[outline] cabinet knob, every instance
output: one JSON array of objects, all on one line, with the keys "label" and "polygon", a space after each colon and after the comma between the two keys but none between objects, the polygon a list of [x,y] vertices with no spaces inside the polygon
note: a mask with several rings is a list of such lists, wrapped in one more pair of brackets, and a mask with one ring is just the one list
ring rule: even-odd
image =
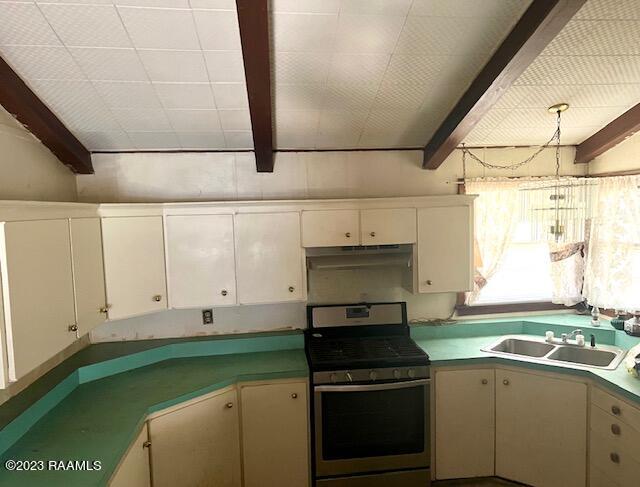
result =
[{"label": "cabinet knob", "polygon": [[104,304],[106,305],[100,308],[99,307],[99,312],[103,314],[107,314],[109,309],[111,308],[111,304]]},{"label": "cabinet knob", "polygon": [[432,284],[432,280],[427,280],[426,283],[427,285],[431,286]]},{"label": "cabinet knob", "polygon": [[350,238],[351,237],[351,233],[350,232],[346,232],[345,235],[346,238]]},{"label": "cabinet knob", "polygon": [[298,398],[298,394],[296,393],[292,393],[291,396],[292,399],[296,399]]},{"label": "cabinet knob", "polygon": [[149,448],[151,446],[151,442],[149,441],[144,441],[142,447],[145,448]]},{"label": "cabinet knob", "polygon": [[78,327],[77,324],[73,324],[68,326],[68,331],[71,332],[76,332],[78,331]]},{"label": "cabinet knob", "polygon": [[222,290],[221,293],[222,296],[227,296],[228,293],[227,290]]},{"label": "cabinet knob", "polygon": [[615,405],[611,407],[611,410],[614,415],[620,415],[621,413],[621,411],[619,407]]},{"label": "cabinet knob", "polygon": [[612,424],[611,426],[611,430],[612,434],[616,435],[620,435],[621,431],[620,426],[617,424]]},{"label": "cabinet knob", "polygon": [[373,237],[377,236],[376,235],[376,233],[374,232],[370,232],[370,236]]},{"label": "cabinet knob", "polygon": [[291,286],[288,288],[289,292],[293,293],[295,289],[293,286]]},{"label": "cabinet knob", "polygon": [[160,302],[162,300],[162,296],[160,295],[157,295],[153,296],[153,301],[158,302]]},{"label": "cabinet knob", "polygon": [[511,383],[510,382],[508,379],[504,379],[503,382],[504,385],[507,386]]},{"label": "cabinet knob", "polygon": [[616,453],[610,453],[610,460],[614,463],[619,464],[620,462],[620,458],[618,454]]},{"label": "cabinet knob", "polygon": [[233,408],[234,404],[231,402],[230,402],[226,404],[226,408],[229,409]]},{"label": "cabinet knob", "polygon": [[488,380],[486,379],[482,379],[481,383],[484,385],[487,385],[488,384]]}]

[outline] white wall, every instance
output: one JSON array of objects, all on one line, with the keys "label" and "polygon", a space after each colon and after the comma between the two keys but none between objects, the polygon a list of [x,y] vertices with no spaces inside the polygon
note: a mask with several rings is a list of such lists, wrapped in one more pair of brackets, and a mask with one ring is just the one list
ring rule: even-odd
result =
[{"label": "white wall", "polygon": [[588,168],[589,174],[595,175],[604,173],[640,170],[640,133],[635,134],[595,159],[588,164]]},{"label": "white wall", "polygon": [[[280,153],[276,155],[274,173],[256,173],[253,153],[174,153],[94,154],[93,159],[95,175],[77,175],[79,200],[89,202],[142,202],[328,198],[349,198],[443,194],[452,194],[457,191],[454,183],[462,174],[461,152],[457,151],[436,171],[423,170],[420,166],[421,151],[390,151],[364,152],[316,152]],[[548,149],[532,163],[516,171],[486,171],[476,163],[469,161],[467,174],[471,177],[496,175],[519,176],[551,175],[555,169],[554,150]],[[489,162],[502,164],[525,159],[534,149],[490,149],[476,151]],[[583,175],[587,166],[573,164],[574,150],[568,147],[562,149],[562,173]]]},{"label": "white wall", "polygon": [[[289,199],[384,197],[457,193],[456,179],[463,176],[460,153],[456,152],[437,171],[425,171],[420,168],[421,153],[417,151],[389,151],[385,152],[344,152],[278,153],[273,174],[256,174],[253,155],[248,153],[116,154],[94,156],[95,175],[77,175],[79,200],[90,202],[138,202],[255,199]],[[306,322],[305,303],[215,308],[214,325],[202,325],[201,310],[176,310],[107,323],[92,331],[92,341],[106,341],[235,333],[305,327]],[[309,302],[318,303],[394,300],[407,301],[409,319],[447,318],[457,300],[455,293],[428,295],[412,295],[403,289],[400,270],[313,271],[309,283]],[[554,150],[547,150],[535,162],[516,171],[487,172],[475,163],[468,162],[467,175],[471,177],[496,175],[523,176],[551,175],[555,171]],[[504,164],[526,158],[534,149],[492,149],[476,152],[490,162]],[[573,148],[562,148],[562,174],[584,174],[586,166],[573,164]]]},{"label": "white wall", "polygon": [[39,141],[0,106],[0,200],[76,201],[77,197],[75,175],[65,166]]}]

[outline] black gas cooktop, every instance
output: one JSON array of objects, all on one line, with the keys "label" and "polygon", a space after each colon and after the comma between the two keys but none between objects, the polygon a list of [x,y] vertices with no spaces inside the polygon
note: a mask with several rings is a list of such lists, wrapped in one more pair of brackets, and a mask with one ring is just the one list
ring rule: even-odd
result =
[{"label": "black gas cooktop", "polygon": [[429,365],[429,360],[427,354],[408,336],[369,337],[361,336],[345,338],[310,338],[308,342],[308,354],[312,371],[352,368],[385,367],[421,365]]}]

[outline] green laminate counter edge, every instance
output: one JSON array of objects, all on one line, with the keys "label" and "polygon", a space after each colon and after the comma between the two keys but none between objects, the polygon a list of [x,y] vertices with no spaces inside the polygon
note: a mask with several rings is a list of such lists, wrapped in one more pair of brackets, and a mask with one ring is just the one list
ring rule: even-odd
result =
[{"label": "green laminate counter edge", "polygon": [[411,334],[413,338],[430,356],[433,367],[445,366],[494,365],[514,366],[536,370],[552,372],[588,378],[604,388],[640,406],[640,380],[630,375],[621,364],[616,370],[608,370],[593,368],[583,368],[530,362],[525,359],[512,358],[481,351],[481,349],[493,343],[506,335],[520,335],[538,338],[543,337],[545,331],[552,330],[557,336],[580,327],[586,336],[594,334],[597,342],[617,346],[626,350],[639,343],[640,338],[630,336],[613,328],[608,321],[603,321],[600,327],[592,327],[590,317],[568,314],[561,315],[544,315],[527,317],[460,321],[452,324],[432,325],[417,325],[412,327]]},{"label": "green laminate counter edge", "polygon": [[[115,455],[103,456],[103,470],[89,479],[82,475],[76,477],[57,473],[45,480],[47,484],[53,485],[52,480],[62,480],[61,485],[73,485],[74,477],[82,478],[80,485],[101,485],[108,480],[119,459],[135,436],[148,414],[174,405],[241,381],[302,377],[309,376],[303,349],[303,336],[300,332],[275,335],[190,341],[184,340],[80,367],[70,374],[20,414],[0,431],[0,450],[4,458],[39,458],[30,454],[39,451],[29,447],[29,435],[39,425],[46,424],[52,414],[61,408],[73,408],[75,404],[69,403],[81,389],[108,379],[126,378],[127,373],[164,367],[164,372],[172,372],[165,364],[173,364],[175,369],[190,363],[203,377],[203,381],[194,386],[187,381],[182,391],[179,383],[159,400],[150,402],[136,412],[135,427],[127,429],[127,435],[124,442],[119,442],[114,448]],[[15,481],[19,480],[0,466],[0,485],[22,485],[11,481],[10,477]],[[85,451],[79,444],[75,455],[67,458],[80,458],[78,453]],[[98,483],[94,483],[99,474],[103,476]],[[166,389],[165,384],[158,382],[158,387]],[[52,455],[45,458],[55,459],[60,456]],[[66,431],[57,431],[61,436],[65,436]],[[215,373],[214,369],[221,369],[220,374]]]}]

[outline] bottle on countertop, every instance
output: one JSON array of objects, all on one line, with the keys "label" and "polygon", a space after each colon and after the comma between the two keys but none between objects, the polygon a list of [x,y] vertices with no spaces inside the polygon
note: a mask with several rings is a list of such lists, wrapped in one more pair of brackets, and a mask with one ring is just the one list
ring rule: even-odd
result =
[{"label": "bottle on countertop", "polygon": [[593,306],[591,312],[592,319],[591,321],[591,325],[595,327],[599,327],[600,326],[599,313],[600,315],[599,309],[597,306]]}]

